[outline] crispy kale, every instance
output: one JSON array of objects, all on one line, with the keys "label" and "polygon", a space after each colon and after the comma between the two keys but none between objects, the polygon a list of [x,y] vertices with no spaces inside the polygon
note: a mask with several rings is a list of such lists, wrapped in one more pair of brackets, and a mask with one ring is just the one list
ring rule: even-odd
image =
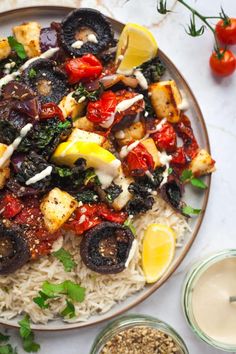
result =
[{"label": "crispy kale", "polygon": [[148,177],[147,175],[141,176],[136,178],[136,183],[137,181],[138,185],[145,187],[149,189],[156,190],[160,185],[163,179],[162,173],[163,174],[165,168],[161,167],[159,167],[154,170],[152,174],[152,178]]},{"label": "crispy kale", "polygon": [[19,152],[27,152],[33,150],[45,157],[45,158],[49,158],[59,143],[67,138],[71,132],[72,128],[72,123],[68,118],[65,122],[61,122],[56,118],[50,120],[42,121],[34,125],[33,129],[31,130],[31,134],[27,135],[22,141],[18,149]]},{"label": "crispy kale", "polygon": [[112,183],[109,187],[104,190],[104,191],[106,194],[106,200],[110,203],[112,203],[114,200],[115,199],[119,196],[122,191],[122,188],[116,184],[114,183]]},{"label": "crispy kale", "polygon": [[76,191],[81,188],[84,184],[84,181],[86,173],[85,171],[86,163],[84,159],[81,159],[80,164],[71,168],[64,166],[60,167],[56,166],[54,167],[52,177],[53,185],[63,189],[64,190],[69,191],[71,192]]},{"label": "crispy kale", "polygon": [[159,58],[158,56],[154,58],[153,58],[139,66],[138,69],[140,69],[148,82],[148,84],[159,81],[161,77],[164,73],[166,69],[165,65],[163,63]]},{"label": "crispy kale", "polygon": [[172,175],[168,177],[168,182],[164,184],[161,188],[161,195],[165,201],[169,203],[173,208],[178,210],[181,211],[183,206],[183,203],[181,199],[182,197],[183,191],[183,187],[181,183]]},{"label": "crispy kale", "polygon": [[133,194],[133,198],[128,202],[126,206],[126,210],[129,215],[135,215],[141,213],[143,213],[152,208],[154,201],[153,197],[150,194],[150,189],[146,186],[142,184],[135,182],[136,183],[131,183],[128,189],[131,194]]},{"label": "crispy kale", "polygon": [[86,203],[91,203],[89,204],[96,203],[99,201],[99,197],[95,191],[88,189],[86,189],[79,192],[75,195],[75,199],[79,202]]},{"label": "crispy kale", "polygon": [[[33,151],[30,151],[25,157],[22,163],[21,163],[19,172],[16,175],[16,180],[20,183],[24,185],[26,181],[33,177],[37,174],[41,172],[46,169],[49,165],[47,161],[44,158]],[[30,185],[30,187],[31,187],[39,191],[39,192],[43,192],[47,191],[50,187],[51,181],[51,174],[41,180],[35,183]]]},{"label": "crispy kale", "polygon": [[104,90],[102,83],[99,83],[99,87],[97,90],[91,91],[86,90],[86,88],[80,83],[77,87],[73,95],[74,98],[78,101],[83,97],[88,100],[90,101],[94,101],[98,100],[98,99]]}]

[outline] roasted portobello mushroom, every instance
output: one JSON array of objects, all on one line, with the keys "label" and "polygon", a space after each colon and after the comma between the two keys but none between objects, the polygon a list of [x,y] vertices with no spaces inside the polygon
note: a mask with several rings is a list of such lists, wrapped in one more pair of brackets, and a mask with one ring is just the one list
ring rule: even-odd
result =
[{"label": "roasted portobello mushroom", "polygon": [[127,260],[134,240],[134,236],[130,229],[127,227],[117,223],[103,222],[88,230],[83,237],[80,246],[80,252],[82,260],[87,267],[95,272],[103,274],[113,274],[121,272],[125,269]]}]

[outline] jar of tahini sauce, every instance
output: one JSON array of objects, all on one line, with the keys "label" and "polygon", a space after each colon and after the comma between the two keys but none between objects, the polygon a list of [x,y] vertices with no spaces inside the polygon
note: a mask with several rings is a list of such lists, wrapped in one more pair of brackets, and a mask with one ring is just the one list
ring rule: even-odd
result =
[{"label": "jar of tahini sauce", "polygon": [[230,352],[236,352],[236,250],[224,250],[207,258],[194,266],[190,271],[184,283],[182,300],[183,308],[186,318],[190,326],[196,335],[209,344],[216,348]]}]

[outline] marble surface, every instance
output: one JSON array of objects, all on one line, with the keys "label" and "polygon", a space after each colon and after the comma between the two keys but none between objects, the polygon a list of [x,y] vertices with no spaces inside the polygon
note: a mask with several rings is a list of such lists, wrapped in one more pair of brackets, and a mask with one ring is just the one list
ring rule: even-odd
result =
[{"label": "marble surface", "polygon": [[[183,27],[189,20],[189,13],[179,4],[175,5],[174,12],[163,18],[156,12],[156,0],[132,0],[128,3],[124,0],[61,0],[60,5],[79,5],[95,7],[123,22],[134,21],[145,25],[152,29],[162,50],[172,59],[189,83],[199,103],[206,121],[211,144],[212,154],[217,162],[217,170],[212,179],[212,185],[209,202],[203,224],[196,240],[193,246],[182,264],[164,286],[144,302],[129,312],[136,313],[150,314],[164,320],[173,326],[185,340],[191,354],[216,354],[221,352],[210,347],[194,336],[185,321],[181,307],[181,289],[186,273],[193,263],[201,257],[214,251],[226,248],[235,248],[235,229],[234,220],[236,213],[236,188],[234,180],[235,176],[236,156],[234,149],[236,148],[236,102],[235,95],[236,75],[226,79],[217,79],[212,76],[208,67],[208,59],[212,48],[213,40],[210,32],[206,32],[204,36],[196,39],[187,36]],[[62,333],[38,333],[36,337],[42,348],[40,353],[49,354],[88,354],[95,335],[103,328],[104,324],[85,329],[70,331]],[[193,3],[201,12],[211,15],[216,14],[222,5],[227,13],[236,16],[236,0],[199,1],[189,0],[188,3]],[[58,6],[58,0],[0,0],[0,11],[23,6],[50,4]],[[13,330],[11,332],[17,345],[18,340]]]}]

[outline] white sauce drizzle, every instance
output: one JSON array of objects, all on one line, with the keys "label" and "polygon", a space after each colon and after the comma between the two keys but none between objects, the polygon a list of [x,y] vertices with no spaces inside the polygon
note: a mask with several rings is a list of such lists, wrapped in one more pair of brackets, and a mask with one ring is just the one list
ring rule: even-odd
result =
[{"label": "white sauce drizzle", "polygon": [[136,140],[136,141],[130,144],[131,145],[126,145],[121,148],[120,155],[121,158],[125,158],[131,150],[132,150],[139,144],[141,140]]},{"label": "white sauce drizzle", "polygon": [[19,145],[24,137],[25,137],[32,127],[33,125],[29,123],[28,123],[21,129],[19,137],[16,138],[7,148],[0,159],[0,168],[3,168],[5,164],[12,155]]},{"label": "white sauce drizzle", "polygon": [[74,43],[72,43],[71,47],[78,49],[79,49],[83,46],[84,42],[80,40],[75,41]]},{"label": "white sauce drizzle", "polygon": [[124,55],[119,55],[117,58],[118,61],[122,61],[124,59]]},{"label": "white sauce drizzle", "polygon": [[159,153],[159,158],[162,165],[166,167],[164,172],[163,173],[163,179],[160,185],[161,186],[167,182],[168,178],[168,174],[169,164],[172,159],[172,156],[166,154],[166,152],[162,151],[164,152]]},{"label": "white sauce drizzle", "polygon": [[11,69],[15,67],[16,64],[13,60],[12,62],[6,63],[4,66],[4,74],[9,74]]},{"label": "white sauce drizzle", "polygon": [[82,214],[79,220],[79,224],[82,224],[86,219],[86,217],[84,213],[83,216]]},{"label": "white sauce drizzle", "polygon": [[101,184],[102,189],[105,189],[110,186],[110,185],[115,177],[118,175],[120,166],[121,166],[121,161],[117,159],[115,159],[109,164],[103,165],[102,164],[100,168],[95,169],[95,172],[98,177]]},{"label": "white sauce drizzle", "polygon": [[89,42],[98,43],[97,36],[96,38],[95,34],[92,33],[88,35],[87,38]]},{"label": "white sauce drizzle", "polygon": [[185,109],[186,111],[189,107],[189,103],[188,102],[184,91],[180,90],[180,95],[181,93],[182,100],[180,104],[178,104],[177,108],[184,111]]},{"label": "white sauce drizzle", "polygon": [[148,88],[148,83],[145,77],[141,71],[137,69],[134,71],[134,75],[138,81],[140,86],[144,89],[147,90]]},{"label": "white sauce drizzle", "polygon": [[115,114],[112,114],[107,120],[101,123],[100,124],[101,127],[105,128],[109,128],[113,123],[115,118]]},{"label": "white sauce drizzle", "polygon": [[49,166],[47,167],[42,171],[29,179],[24,183],[27,185],[34,184],[39,181],[45,178],[50,175],[51,175],[53,169],[52,166]]},{"label": "white sauce drizzle", "polygon": [[131,249],[130,249],[128,257],[125,263],[125,267],[127,268],[128,267],[130,262],[133,258],[135,254],[137,247],[137,240],[134,239],[132,243]]},{"label": "white sauce drizzle", "polygon": [[141,94],[139,94],[134,97],[120,102],[116,107],[116,112],[120,112],[124,111],[129,108],[135,103],[140,100],[143,99],[143,95]]},{"label": "white sauce drizzle", "polygon": [[81,103],[85,101],[86,99],[85,95],[84,97],[83,95],[78,101],[78,103]]},{"label": "white sauce drizzle", "polygon": [[54,48],[52,48],[43,53],[39,56],[32,58],[26,61],[19,69],[19,70],[7,75],[1,79],[0,80],[0,90],[4,84],[5,85],[9,82],[13,80],[18,76],[21,75],[22,71],[26,69],[31,63],[40,58],[49,58],[53,56],[60,48],[58,47]]}]

